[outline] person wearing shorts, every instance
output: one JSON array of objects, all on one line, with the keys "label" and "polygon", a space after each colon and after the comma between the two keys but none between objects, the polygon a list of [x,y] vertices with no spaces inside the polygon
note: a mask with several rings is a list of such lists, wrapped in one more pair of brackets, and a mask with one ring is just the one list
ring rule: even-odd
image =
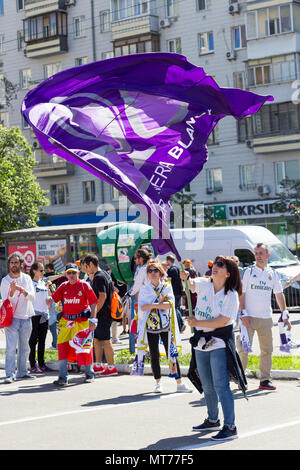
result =
[{"label": "person wearing shorts", "polygon": [[[111,339],[111,327],[112,323],[111,310],[111,301],[113,289],[113,284],[110,275],[100,268],[98,259],[96,255],[87,255],[84,259],[84,263],[86,271],[92,281],[91,284],[94,292],[98,300],[97,307],[97,313],[98,325],[94,332],[94,339],[95,357],[96,361],[93,368],[95,373],[104,376],[110,376],[119,375],[114,364],[114,352]],[[104,365],[103,360],[103,351],[107,362],[107,366]]]}]

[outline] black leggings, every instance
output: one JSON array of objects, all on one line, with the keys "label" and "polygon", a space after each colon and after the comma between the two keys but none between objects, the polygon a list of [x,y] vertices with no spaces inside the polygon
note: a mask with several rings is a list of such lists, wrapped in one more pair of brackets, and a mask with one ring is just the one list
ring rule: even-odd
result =
[{"label": "black leggings", "polygon": [[[148,342],[150,354],[151,366],[153,374],[155,379],[160,379],[161,377],[160,359],[159,350],[159,336],[164,344],[165,351],[168,356],[168,332],[157,333],[147,333],[148,338]],[[176,362],[179,378],[181,378],[181,374],[179,364],[176,357]]]},{"label": "black leggings", "polygon": [[44,322],[45,323],[40,323],[41,315],[37,315],[32,317],[32,330],[29,342],[30,349],[29,360],[31,368],[35,367],[36,363],[36,346],[38,343],[38,364],[41,368],[45,365],[44,358],[46,337],[48,329],[48,321]]}]

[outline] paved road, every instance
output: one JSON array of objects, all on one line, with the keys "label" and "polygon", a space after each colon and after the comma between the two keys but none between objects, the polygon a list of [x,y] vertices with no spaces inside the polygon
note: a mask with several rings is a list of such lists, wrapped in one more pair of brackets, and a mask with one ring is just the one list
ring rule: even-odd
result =
[{"label": "paved road", "polygon": [[57,389],[51,385],[57,374],[50,374],[33,380],[19,381],[9,385],[4,384],[0,378],[1,413],[0,424],[0,449],[80,449],[157,450],[169,450],[226,449],[300,449],[300,402],[299,397],[300,381],[275,381],[278,388],[275,392],[258,391],[258,380],[249,379],[249,401],[245,400],[237,389],[233,386],[235,401],[237,423],[240,439],[222,444],[217,444],[209,439],[210,434],[193,433],[190,426],[200,423],[207,416],[203,398],[196,390],[188,395],[175,393],[175,381],[166,377],[162,378],[164,393],[158,396],[153,393],[154,381],[151,376],[135,377],[127,375],[107,378],[97,378],[93,384],[83,384],[84,374],[70,375],[70,385],[63,389]]}]

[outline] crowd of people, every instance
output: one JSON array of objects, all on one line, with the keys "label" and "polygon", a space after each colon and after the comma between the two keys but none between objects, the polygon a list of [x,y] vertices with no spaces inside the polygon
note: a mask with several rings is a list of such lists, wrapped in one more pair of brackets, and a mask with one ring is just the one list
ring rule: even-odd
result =
[{"label": "crowd of people", "polygon": [[[138,248],[133,259],[134,281],[131,287],[118,282],[111,273],[101,268],[97,255],[90,254],[75,263],[68,263],[62,276],[56,274],[52,266],[45,266],[39,261],[31,266],[29,275],[24,272],[22,256],[14,252],[8,259],[8,274],[1,281],[1,298],[10,300],[14,311],[12,324],[4,329],[6,338],[5,373],[5,383],[11,383],[17,379],[33,379],[37,374],[50,372],[44,360],[47,331],[51,332],[53,349],[57,348],[59,368],[58,378],[54,382],[55,387],[63,387],[68,384],[69,362],[75,362],[84,367],[86,383],[94,382],[95,375],[106,376],[118,375],[114,360],[113,339],[118,341],[116,325],[111,315],[112,292],[117,291],[121,297],[133,299],[137,324],[135,332],[137,352],[131,375],[143,375],[145,356],[149,355],[155,383],[154,393],[162,393],[160,355],[167,355],[170,371],[169,376],[175,379],[177,392],[189,393],[193,391],[182,379],[180,369],[181,336],[187,325],[192,329],[193,335],[190,340],[200,387],[203,391],[207,410],[207,418],[200,424],[193,427],[193,431],[220,431],[211,439],[220,440],[237,438],[237,432],[233,397],[230,386],[231,376],[238,383],[238,387],[246,396],[247,384],[245,373],[249,350],[245,349],[239,336],[234,341],[233,328],[239,320],[251,348],[255,331],[258,335],[260,350],[260,389],[276,390],[271,378],[272,353],[273,349],[271,295],[273,291],[287,328],[291,328],[282,287],[278,274],[268,266],[269,250],[265,244],[259,243],[255,248],[255,264],[241,271],[238,258],[231,256],[218,256],[207,264],[208,269],[202,277],[197,273],[190,259],[183,260],[184,269],[177,268],[173,255],[168,255],[165,260],[156,259],[149,247]],[[123,335],[131,330],[131,315],[125,314],[122,321]],[[223,411],[224,424],[221,429],[219,414],[219,402]],[[30,363],[30,371],[26,370],[28,358]],[[191,302],[186,301],[189,295]]]}]

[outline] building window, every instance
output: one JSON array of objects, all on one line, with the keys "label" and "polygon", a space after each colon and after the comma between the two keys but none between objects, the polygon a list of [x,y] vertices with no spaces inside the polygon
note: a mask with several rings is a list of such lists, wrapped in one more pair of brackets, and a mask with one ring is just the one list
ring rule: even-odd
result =
[{"label": "building window", "polygon": [[115,186],[110,185],[110,195],[112,200],[118,200],[120,195],[119,191],[114,187]]},{"label": "building window", "polygon": [[4,54],[5,52],[5,36],[4,34],[0,34],[0,54]]},{"label": "building window", "polygon": [[111,27],[110,26],[110,14],[109,10],[105,10],[100,12],[100,32],[106,32],[110,31]]},{"label": "building window", "polygon": [[232,28],[232,32],[233,46],[235,50],[247,47],[246,36],[246,32],[245,25],[243,25],[236,27]]},{"label": "building window", "polygon": [[[111,0],[111,9],[112,21],[117,21],[126,18],[143,14],[149,13],[149,0]],[[151,10],[151,4],[150,7]]]},{"label": "building window", "polygon": [[245,72],[234,72],[233,75],[233,84],[234,88],[245,89]]},{"label": "building window", "polygon": [[175,38],[177,39],[172,39],[167,41],[167,48],[168,52],[172,53],[176,53],[180,54],[182,53],[181,44],[181,38]]},{"label": "building window", "polygon": [[253,117],[253,131],[255,136],[266,135],[282,134],[284,135],[293,132],[299,132],[300,128],[300,106],[287,101],[286,103],[282,103],[267,105],[263,106]]},{"label": "building window", "polygon": [[17,0],[17,11],[23,10],[24,8],[24,0]]},{"label": "building window", "polygon": [[267,8],[263,8],[258,10],[247,13],[247,39],[254,39],[262,37],[270,36],[292,31],[292,10],[291,5],[284,5],[282,6],[276,6]]},{"label": "building window", "polygon": [[40,39],[45,39],[59,35],[66,36],[67,34],[67,18],[66,13],[60,12],[56,12],[52,13],[39,16],[35,17],[24,20],[24,38],[25,42],[28,42]]},{"label": "building window", "polygon": [[65,183],[52,185],[51,184],[50,189],[51,204],[54,205],[62,205],[69,204],[69,193],[68,184]]},{"label": "building window", "polygon": [[222,169],[220,168],[217,168],[213,169],[207,169],[206,172],[207,193],[207,194],[211,194],[215,192],[221,192],[223,191],[222,178]]},{"label": "building window", "polygon": [[247,74],[248,80],[248,87],[253,86],[262,85],[270,83],[280,83],[284,81],[291,81],[297,79],[297,61],[298,55],[294,54],[287,54],[289,55],[269,58],[256,61],[248,61],[248,70]]},{"label": "building window", "polygon": [[275,175],[276,187],[278,193],[282,190],[280,183],[287,178],[293,180],[300,180],[299,161],[297,160],[289,160],[291,161],[276,162],[275,165]]},{"label": "building window", "polygon": [[169,17],[174,17],[178,16],[179,11],[178,10],[178,0],[166,0],[166,16]]},{"label": "building window", "polygon": [[73,21],[73,30],[74,38],[80,38],[85,36],[85,16],[79,16],[81,17],[74,18]]},{"label": "building window", "polygon": [[137,39],[136,38],[136,42],[130,42],[133,40],[127,41],[114,41],[114,55],[115,57],[134,54],[141,53],[151,52],[155,52],[159,51],[159,38],[155,36],[146,35],[148,36],[142,36]]},{"label": "building window", "polygon": [[198,11],[203,10],[204,10],[208,7],[206,6],[207,0],[196,0],[196,8]]},{"label": "building window", "polygon": [[22,123],[22,129],[23,129],[25,130],[30,128],[30,126],[26,120],[25,119],[23,115],[22,114],[22,119],[21,117]]},{"label": "building window", "polygon": [[91,180],[93,181],[87,181],[83,182],[83,202],[86,203],[95,201],[95,181]]},{"label": "building window", "polygon": [[19,51],[22,50],[23,50],[24,46],[24,41],[23,30],[19,30],[21,31],[17,31],[17,47]]},{"label": "building window", "polygon": [[9,128],[9,113],[7,112],[0,112],[0,125],[2,125],[4,127]]},{"label": "building window", "polygon": [[237,125],[238,141],[239,143],[244,142],[245,142],[252,139],[253,137],[253,130],[252,121],[251,117],[246,117],[241,120],[237,121]]},{"label": "building window", "polygon": [[19,84],[21,89],[26,89],[28,88],[30,83],[31,83],[31,69],[24,69],[20,71],[19,72]]},{"label": "building window", "polygon": [[57,63],[48,64],[44,65],[44,77],[45,79],[50,77],[59,72],[62,70],[62,64],[59,62]]},{"label": "building window", "polygon": [[114,56],[114,55],[113,51],[109,51],[105,52],[102,52],[101,55],[101,59],[103,60],[111,58],[115,57]]},{"label": "building window", "polygon": [[216,126],[212,131],[208,137],[207,142],[207,144],[208,146],[213,145],[217,145],[219,143],[218,132],[218,126]]},{"label": "building window", "polygon": [[256,168],[255,164],[252,164],[248,165],[240,165],[239,167],[240,181],[240,189],[245,190],[255,189],[256,187]]},{"label": "building window", "polygon": [[204,32],[206,33],[201,33],[198,35],[199,45],[199,53],[202,54],[206,54],[214,52],[214,41],[213,32]]},{"label": "building window", "polygon": [[87,56],[85,56],[83,57],[75,58],[75,66],[80,66],[88,63],[88,61]]}]

